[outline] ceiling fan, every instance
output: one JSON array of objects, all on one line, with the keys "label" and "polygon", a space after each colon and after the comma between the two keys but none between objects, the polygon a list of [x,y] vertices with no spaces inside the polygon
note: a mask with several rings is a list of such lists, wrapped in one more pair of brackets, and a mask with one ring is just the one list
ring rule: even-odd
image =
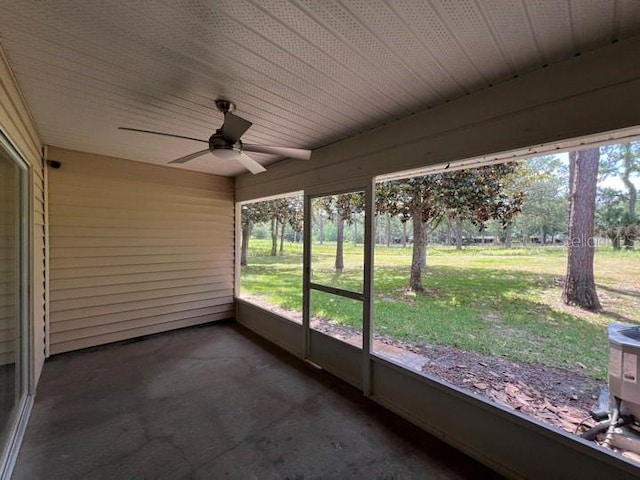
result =
[{"label": "ceiling fan", "polygon": [[231,113],[235,108],[235,104],[231,101],[219,99],[215,101],[216,107],[224,116],[224,121],[222,127],[216,130],[207,140],[161,132],[125,127],[117,127],[121,130],[153,134],[208,143],[208,148],[179,158],[168,162],[172,164],[182,164],[209,153],[222,160],[233,160],[239,163],[253,174],[264,172],[265,168],[244,152],[253,152],[280,155],[296,159],[308,160],[311,156],[311,150],[284,147],[249,144],[244,144],[240,139],[245,132],[252,126],[251,122]]}]

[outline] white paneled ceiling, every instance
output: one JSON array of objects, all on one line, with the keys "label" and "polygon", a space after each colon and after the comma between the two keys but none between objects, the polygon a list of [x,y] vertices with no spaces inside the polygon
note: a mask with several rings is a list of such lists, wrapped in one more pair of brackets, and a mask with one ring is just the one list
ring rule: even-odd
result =
[{"label": "white paneled ceiling", "polygon": [[[640,33],[640,0],[230,0],[30,1],[0,0],[0,37],[45,144],[159,164],[202,149],[201,143],[116,130],[119,125],[206,139],[223,121],[212,101],[217,98],[231,99],[238,105],[236,113],[255,124],[243,137],[244,142],[315,149],[408,115]],[[178,167],[230,176],[243,172],[243,168],[208,155]],[[264,165],[276,161],[279,157],[251,154]]]}]

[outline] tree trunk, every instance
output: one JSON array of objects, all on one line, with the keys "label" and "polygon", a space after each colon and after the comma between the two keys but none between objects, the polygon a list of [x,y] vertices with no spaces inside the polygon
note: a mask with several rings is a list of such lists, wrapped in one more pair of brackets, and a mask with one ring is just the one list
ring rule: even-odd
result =
[{"label": "tree trunk", "polygon": [[281,226],[280,237],[280,245],[279,252],[280,256],[282,256],[284,251],[283,247],[285,232],[285,227],[284,222]]},{"label": "tree trunk", "polygon": [[413,221],[413,242],[412,259],[410,277],[409,290],[416,292],[422,292],[424,291],[421,280],[423,251],[425,249],[424,242],[424,225],[416,215]]},{"label": "tree trunk", "polygon": [[389,247],[391,242],[391,218],[392,218],[390,214],[387,214],[386,231],[386,246]]},{"label": "tree trunk", "polygon": [[427,255],[428,230],[428,229],[426,221],[425,223],[423,223],[422,231],[423,237],[423,246],[421,254],[421,266],[426,269],[427,265],[426,257]]},{"label": "tree trunk", "polygon": [[512,248],[512,240],[513,228],[513,224],[512,222],[508,222],[505,229],[505,248],[509,249]]},{"label": "tree trunk", "polygon": [[634,183],[630,179],[633,168],[633,163],[634,157],[631,148],[631,143],[625,144],[624,167],[623,182],[628,191],[628,210],[632,219],[636,217],[637,195],[637,190]]},{"label": "tree trunk", "polygon": [[276,219],[272,217],[271,222],[271,230],[272,246],[270,256],[276,256],[277,254],[278,238],[278,223]]},{"label": "tree trunk", "polygon": [[248,266],[247,257],[249,240],[251,233],[251,223],[250,221],[245,224],[242,229],[241,249],[240,266]]},{"label": "tree trunk", "polygon": [[617,232],[616,233],[608,235],[610,240],[611,240],[613,249],[616,250],[621,250],[620,238],[620,234],[621,233]]},{"label": "tree trunk", "polygon": [[335,264],[334,264],[336,272],[342,272],[344,268],[343,250],[344,248],[344,220],[339,215],[336,224],[336,251]]},{"label": "tree trunk", "polygon": [[569,157],[571,166],[570,189],[570,207],[567,273],[561,299],[567,304],[574,305],[591,310],[600,310],[601,306],[596,291],[593,266],[594,260],[594,218],[599,156],[599,148],[570,153]]},{"label": "tree trunk", "polygon": [[[632,180],[630,179],[633,168],[633,159],[634,161],[633,153],[631,149],[631,143],[625,144],[624,163],[624,172],[622,178],[623,183],[624,183],[628,193],[628,209],[630,220],[631,222],[635,221],[636,216],[637,194],[637,190]],[[627,235],[624,236],[624,245],[626,249],[633,250],[635,246],[635,239],[634,235]]]},{"label": "tree trunk", "polygon": [[354,217],[353,222],[353,239],[352,239],[354,248],[356,245],[357,247],[357,233],[358,235],[357,228],[357,221]]},{"label": "tree trunk", "polygon": [[460,250],[462,249],[463,239],[462,227],[463,225],[462,220],[458,218],[456,218],[454,224],[454,229],[456,245],[456,250]]},{"label": "tree trunk", "polygon": [[321,246],[324,242],[324,216],[322,212],[319,212],[319,243]]},{"label": "tree trunk", "polygon": [[402,247],[405,248],[406,248],[407,244],[407,222],[405,221],[403,222],[402,223],[403,230],[402,237]]}]

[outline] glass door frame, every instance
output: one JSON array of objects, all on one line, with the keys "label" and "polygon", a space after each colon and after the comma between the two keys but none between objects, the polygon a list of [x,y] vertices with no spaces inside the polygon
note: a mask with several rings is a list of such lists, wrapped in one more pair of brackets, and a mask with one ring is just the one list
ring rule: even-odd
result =
[{"label": "glass door frame", "polygon": [[31,303],[33,297],[32,284],[33,258],[32,254],[33,248],[33,210],[32,206],[33,190],[33,169],[9,139],[4,130],[0,129],[0,146],[19,170],[19,187],[18,197],[19,203],[18,226],[19,230],[18,235],[19,239],[17,249],[19,274],[18,329],[20,337],[19,370],[16,383],[20,388],[20,396],[15,404],[7,430],[7,440],[0,439],[0,448],[0,479],[9,478],[12,472],[27,424],[33,402],[35,388],[34,383],[33,346],[33,323]]},{"label": "glass door frame", "polygon": [[[362,388],[365,395],[371,395],[371,367],[370,360],[372,336],[373,300],[373,226],[375,210],[374,187],[374,178],[370,178],[366,184],[358,184],[337,190],[328,190],[309,192],[305,191],[304,198],[303,267],[303,354],[305,360],[313,363],[311,357],[311,289],[334,295],[361,301],[363,309],[362,320]],[[354,192],[364,192],[365,199],[364,222],[363,288],[361,293],[311,282],[312,260],[312,201],[317,198]]]}]

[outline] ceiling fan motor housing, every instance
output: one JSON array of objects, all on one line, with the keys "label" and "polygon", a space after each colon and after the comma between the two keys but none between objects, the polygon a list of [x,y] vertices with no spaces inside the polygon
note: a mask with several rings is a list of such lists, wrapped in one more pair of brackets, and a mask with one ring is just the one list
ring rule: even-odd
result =
[{"label": "ceiling fan motor housing", "polygon": [[229,158],[229,159],[237,157],[242,151],[242,142],[239,140],[234,143],[224,138],[220,128],[209,138],[209,150],[215,155],[220,158]]},{"label": "ceiling fan motor housing", "polygon": [[234,103],[228,100],[222,99],[217,99],[216,101],[215,99],[215,104],[218,110],[224,114],[225,113],[230,113],[234,111],[236,107]]}]

